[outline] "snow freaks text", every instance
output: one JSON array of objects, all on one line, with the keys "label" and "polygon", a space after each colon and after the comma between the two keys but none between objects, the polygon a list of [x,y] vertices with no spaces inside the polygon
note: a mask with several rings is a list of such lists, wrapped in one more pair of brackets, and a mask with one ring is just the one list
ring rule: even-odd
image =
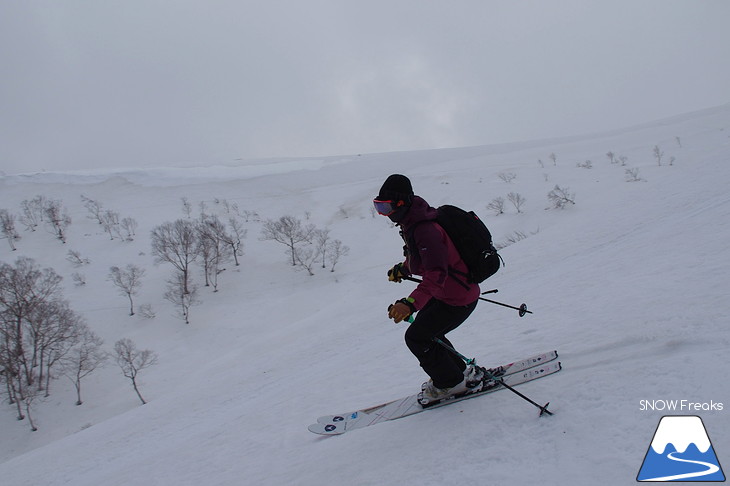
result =
[{"label": "snow freaks text", "polygon": [[639,401],[639,411],[659,411],[682,412],[717,411],[722,411],[724,406],[722,402],[716,402],[712,401],[706,402],[695,402],[690,400],[678,399],[673,399],[669,400],[665,399],[651,400],[643,399]]}]

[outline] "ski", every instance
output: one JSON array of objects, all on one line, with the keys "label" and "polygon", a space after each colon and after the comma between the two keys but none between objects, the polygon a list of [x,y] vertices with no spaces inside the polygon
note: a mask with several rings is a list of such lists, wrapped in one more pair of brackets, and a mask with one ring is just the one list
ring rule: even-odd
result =
[{"label": "ski", "polygon": [[[537,354],[514,362],[501,365],[491,369],[497,376],[501,377],[511,375],[527,369],[547,363],[558,358],[558,351],[548,351],[550,352]],[[317,422],[325,424],[336,422],[341,422],[349,420],[352,418],[357,418],[357,414],[365,412],[379,408],[388,404],[389,402],[377,406],[359,410],[353,412],[334,415],[325,415],[317,419]]]},{"label": "ski", "polygon": [[344,414],[324,416],[319,418],[317,423],[309,426],[309,430],[314,433],[324,435],[338,435],[354,429],[365,427],[382,422],[400,418],[494,392],[506,388],[500,384],[505,383],[510,387],[540,378],[561,371],[561,362],[554,362],[557,357],[557,352],[552,351],[501,366],[505,373],[498,377],[498,385],[484,390],[470,394],[448,398],[425,408],[418,403],[418,393],[403,398],[367,408]]},{"label": "ski", "polygon": [[[537,354],[517,361],[499,366],[491,369],[497,375],[501,377],[511,375],[530,368],[544,364],[557,359],[558,355],[557,351],[549,351],[549,352]],[[317,422],[326,424],[336,422],[341,422],[356,418],[358,414],[379,408],[388,404],[389,402],[384,404],[359,410],[353,412],[334,415],[327,415],[318,418]]]}]

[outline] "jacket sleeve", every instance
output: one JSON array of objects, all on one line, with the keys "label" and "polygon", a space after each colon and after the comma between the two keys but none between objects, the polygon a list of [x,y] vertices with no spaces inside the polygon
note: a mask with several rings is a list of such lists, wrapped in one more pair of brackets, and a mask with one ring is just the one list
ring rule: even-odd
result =
[{"label": "jacket sleeve", "polygon": [[448,277],[448,249],[445,234],[437,224],[421,224],[414,230],[414,240],[416,247],[411,251],[417,251],[421,261],[420,273],[424,279],[409,296],[415,300],[413,304],[416,310],[422,309],[432,297],[441,293]]}]

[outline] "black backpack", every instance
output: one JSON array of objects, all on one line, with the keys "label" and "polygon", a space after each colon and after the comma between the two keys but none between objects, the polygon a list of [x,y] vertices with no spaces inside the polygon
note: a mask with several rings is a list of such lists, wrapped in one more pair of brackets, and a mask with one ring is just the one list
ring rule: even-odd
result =
[{"label": "black backpack", "polygon": [[436,221],[446,232],[454,244],[458,252],[468,269],[467,275],[450,268],[453,273],[460,274],[465,277],[468,283],[481,283],[498,271],[503,261],[493,246],[491,233],[484,224],[473,211],[466,211],[453,205],[443,205],[437,209],[437,217]]}]

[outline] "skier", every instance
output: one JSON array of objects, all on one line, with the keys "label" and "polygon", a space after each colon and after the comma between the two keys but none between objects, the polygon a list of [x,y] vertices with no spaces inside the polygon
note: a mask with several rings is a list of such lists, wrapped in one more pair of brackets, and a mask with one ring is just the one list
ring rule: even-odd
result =
[{"label": "skier", "polygon": [[422,281],[408,297],[399,300],[389,307],[388,316],[397,323],[416,315],[405,334],[405,343],[431,379],[423,384],[419,400],[423,406],[449,397],[478,391],[482,388],[483,370],[472,365],[467,366],[465,362],[433,339],[438,339],[453,348],[445,335],[463,323],[475,309],[480,293],[479,285],[466,282],[459,274],[465,274],[467,270],[454,245],[444,230],[436,222],[436,209],[432,207],[422,198],[414,194],[410,180],[402,174],[393,174],[387,178],[374,201],[375,210],[398,225],[404,242],[405,262],[395,264],[388,272],[389,281],[401,282],[403,278],[414,274],[423,276]]}]

